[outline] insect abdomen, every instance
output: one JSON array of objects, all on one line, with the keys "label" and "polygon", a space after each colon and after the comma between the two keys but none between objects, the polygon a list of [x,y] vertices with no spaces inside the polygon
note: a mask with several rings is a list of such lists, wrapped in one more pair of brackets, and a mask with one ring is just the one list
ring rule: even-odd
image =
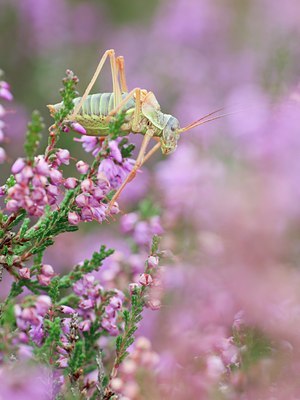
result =
[{"label": "insect abdomen", "polygon": [[[81,109],[78,114],[81,115],[96,116],[100,118],[105,117],[114,109],[114,93],[98,93],[94,94],[88,96]],[[135,106],[135,102],[132,98],[123,108],[122,110],[126,112],[126,111]],[[81,96],[73,100],[75,106],[80,102]],[[127,93],[123,93],[122,98],[126,97]]]}]

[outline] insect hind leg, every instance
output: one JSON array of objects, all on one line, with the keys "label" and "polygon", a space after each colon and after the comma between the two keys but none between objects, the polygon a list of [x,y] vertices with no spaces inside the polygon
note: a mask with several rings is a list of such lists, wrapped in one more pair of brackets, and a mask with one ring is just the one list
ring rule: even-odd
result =
[{"label": "insect hind leg", "polygon": [[106,51],[101,58],[93,76],[84,93],[80,101],[75,107],[73,112],[69,120],[74,120],[82,107],[87,97],[91,91],[102,69],[107,58],[109,57],[110,61],[111,70],[113,86],[114,100],[114,107],[117,107],[120,102],[122,98],[121,96],[121,92],[118,79],[118,69],[116,61],[115,53],[116,52],[112,49]]},{"label": "insect hind leg", "polygon": [[120,79],[121,89],[123,93],[126,92],[127,94],[128,90],[126,79],[125,68],[124,62],[124,58],[123,56],[119,56],[116,60],[118,71]]}]

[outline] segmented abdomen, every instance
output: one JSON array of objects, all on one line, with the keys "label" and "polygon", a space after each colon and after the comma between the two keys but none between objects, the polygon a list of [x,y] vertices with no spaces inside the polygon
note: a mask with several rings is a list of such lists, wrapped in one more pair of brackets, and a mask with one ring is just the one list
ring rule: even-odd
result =
[{"label": "segmented abdomen", "polygon": [[[88,96],[81,109],[79,112],[79,115],[98,116],[99,118],[107,116],[114,108],[114,93],[99,93],[93,94]],[[135,106],[135,102],[132,98],[123,106],[122,111],[127,111]],[[81,96],[73,100],[75,106],[80,102]],[[128,93],[122,93],[122,100],[126,97]]]}]

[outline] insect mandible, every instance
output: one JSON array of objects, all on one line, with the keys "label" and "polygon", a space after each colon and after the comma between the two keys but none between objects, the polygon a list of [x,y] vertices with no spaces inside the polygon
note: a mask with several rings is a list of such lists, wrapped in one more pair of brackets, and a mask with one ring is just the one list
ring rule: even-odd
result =
[{"label": "insect mandible", "polygon": [[[220,109],[206,115],[181,129],[178,119],[171,115],[163,113],[157,100],[153,92],[138,88],[128,91],[126,80],[124,64],[124,59],[122,56],[116,57],[113,48],[105,52],[100,61],[93,76],[82,97],[78,97],[73,100],[74,104],[74,110],[66,119],[66,123],[77,122],[86,130],[86,135],[104,137],[109,135],[109,123],[117,113],[123,112],[125,117],[124,123],[121,128],[122,133],[138,133],[144,136],[136,161],[131,171],[125,179],[112,198],[109,204],[108,211],[118,198],[125,187],[135,176],[138,169],[159,149],[166,155],[175,151],[181,133],[185,132],[195,127],[216,119],[223,117],[223,115],[212,116],[221,110]],[[108,57],[110,61],[113,87],[113,93],[104,93],[90,94],[90,93]],[[62,106],[62,102],[54,105],[48,105],[52,117]],[[152,138],[157,142],[147,153],[147,149]]]}]

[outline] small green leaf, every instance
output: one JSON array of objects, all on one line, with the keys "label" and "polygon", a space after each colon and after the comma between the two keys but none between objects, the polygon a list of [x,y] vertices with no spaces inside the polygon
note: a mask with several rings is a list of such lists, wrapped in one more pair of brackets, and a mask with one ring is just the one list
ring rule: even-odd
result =
[{"label": "small green leaf", "polygon": [[36,109],[32,114],[32,119],[28,126],[27,130],[25,143],[24,147],[26,156],[30,159],[34,159],[33,158],[36,153],[42,136],[41,133],[45,126],[43,122],[43,119],[40,114]]}]

